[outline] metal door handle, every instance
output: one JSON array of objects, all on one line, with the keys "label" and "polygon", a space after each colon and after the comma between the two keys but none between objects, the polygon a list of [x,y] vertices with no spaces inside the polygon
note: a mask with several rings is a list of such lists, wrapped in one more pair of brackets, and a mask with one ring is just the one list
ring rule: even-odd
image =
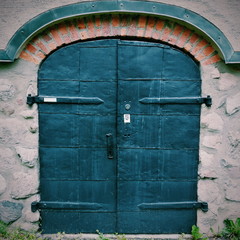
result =
[{"label": "metal door handle", "polygon": [[107,135],[106,133],[107,145],[107,155],[108,159],[113,159],[113,138],[112,133],[108,133]]}]

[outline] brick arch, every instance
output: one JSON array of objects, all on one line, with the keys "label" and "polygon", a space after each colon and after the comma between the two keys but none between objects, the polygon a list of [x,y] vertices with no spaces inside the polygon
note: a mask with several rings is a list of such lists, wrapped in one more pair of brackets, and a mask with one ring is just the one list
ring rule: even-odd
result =
[{"label": "brick arch", "polygon": [[48,28],[33,38],[24,48],[19,57],[25,60],[38,64],[53,51],[60,47],[74,42],[98,39],[102,38],[115,37],[133,38],[144,40],[152,40],[157,41],[171,45],[181,49],[187,52],[202,65],[207,65],[222,61],[212,44],[192,30],[175,22],[157,17],[142,15],[118,14],[104,14],[102,15],[92,15],[63,21]]}]

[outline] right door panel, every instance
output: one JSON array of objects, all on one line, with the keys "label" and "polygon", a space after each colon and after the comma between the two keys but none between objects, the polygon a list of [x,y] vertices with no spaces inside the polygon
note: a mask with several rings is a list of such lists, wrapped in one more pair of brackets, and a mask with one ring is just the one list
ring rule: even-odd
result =
[{"label": "right door panel", "polygon": [[[191,58],[177,50],[161,44],[125,41],[120,41],[118,47],[118,171],[117,216],[118,232],[131,233],[173,233],[190,232],[192,226],[196,221],[196,209],[191,209],[170,207],[166,208],[158,207],[164,204],[197,201],[197,174],[198,158],[200,105],[188,104],[169,104],[143,103],[142,99],[201,96],[201,84],[198,66]],[[130,122],[123,121],[126,114],[130,115]]]}]

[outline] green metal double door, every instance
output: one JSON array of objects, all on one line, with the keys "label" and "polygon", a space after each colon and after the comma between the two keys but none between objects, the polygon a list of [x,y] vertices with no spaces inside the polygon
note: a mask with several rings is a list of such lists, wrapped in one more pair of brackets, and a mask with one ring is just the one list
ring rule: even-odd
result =
[{"label": "green metal double door", "polygon": [[41,200],[38,204],[41,213],[42,227],[45,233],[63,232],[70,233],[93,233],[97,230],[107,233],[167,233],[190,232],[192,224],[196,224],[197,192],[197,178],[200,106],[198,97],[201,93],[201,83],[198,65],[187,55],[171,47],[155,43],[117,40],[113,39],[73,44],[59,49],[47,58],[40,67],[38,81],[39,96],[41,100],[39,106],[40,178],[40,186]]}]

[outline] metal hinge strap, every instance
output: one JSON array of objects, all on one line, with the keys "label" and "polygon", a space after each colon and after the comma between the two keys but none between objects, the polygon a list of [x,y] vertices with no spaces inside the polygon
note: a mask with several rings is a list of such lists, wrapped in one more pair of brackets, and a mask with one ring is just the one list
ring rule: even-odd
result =
[{"label": "metal hinge strap", "polygon": [[209,96],[205,97],[172,97],[154,98],[143,98],[139,100],[140,103],[145,104],[206,104],[208,107],[212,105],[212,98]]},{"label": "metal hinge strap", "polygon": [[167,209],[196,209],[200,208],[203,212],[207,212],[208,210],[208,206],[207,202],[202,202],[189,201],[185,202],[166,202],[148,203],[142,203],[138,205],[138,209],[139,208],[142,210],[150,210]]},{"label": "metal hinge strap", "polygon": [[66,209],[91,210],[95,210],[102,209],[103,206],[102,205],[97,203],[79,202],[78,203],[74,202],[55,202],[45,201],[42,201],[38,202],[32,202],[31,207],[32,212],[35,212],[40,209]]},{"label": "metal hinge strap", "polygon": [[34,96],[28,95],[27,100],[27,104],[30,105],[34,104],[35,103],[60,103],[79,104],[101,104],[105,102],[101,99],[97,97],[58,97],[40,96]]}]

